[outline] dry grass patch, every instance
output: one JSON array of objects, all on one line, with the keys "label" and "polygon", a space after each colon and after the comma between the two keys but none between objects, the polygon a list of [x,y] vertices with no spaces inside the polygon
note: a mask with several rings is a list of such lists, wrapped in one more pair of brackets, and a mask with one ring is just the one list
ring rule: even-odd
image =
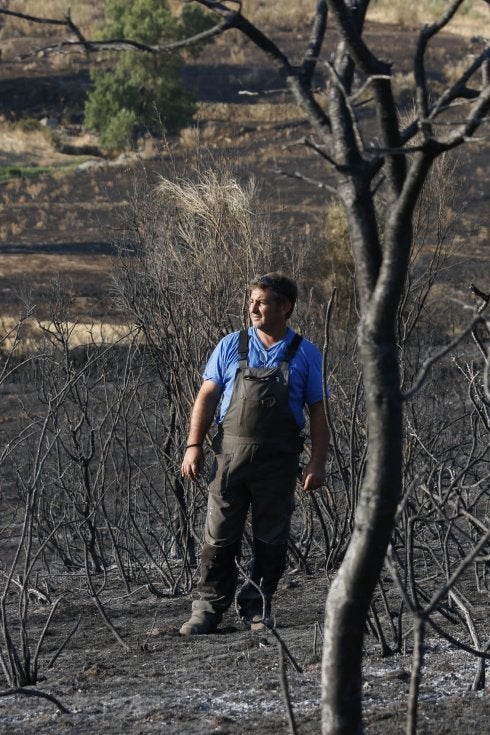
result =
[{"label": "dry grass patch", "polygon": [[0,165],[5,165],[13,163],[17,157],[21,161],[26,161],[26,152],[34,160],[38,163],[41,163],[46,155],[52,156],[54,150],[53,145],[46,130],[35,128],[30,130],[18,125],[12,124],[5,121],[0,121]]},{"label": "dry grass patch", "polygon": [[201,103],[196,114],[196,121],[225,122],[243,124],[251,123],[258,124],[271,124],[289,122],[294,122],[304,119],[304,113],[295,104],[283,103],[232,104],[228,103]]},{"label": "dry grass patch", "polygon": [[[293,29],[303,24],[307,20],[311,19],[315,4],[312,0],[283,0],[280,2],[273,2],[266,0],[242,0],[242,12],[245,17],[249,18],[255,23],[265,25],[272,25],[284,29]],[[180,12],[182,5],[182,0],[168,0],[168,4],[171,10],[176,14]]]},{"label": "dry grass patch", "polygon": [[[104,19],[104,3],[91,0],[77,0],[76,4],[69,0],[10,0],[7,6],[9,10],[43,18],[58,19],[64,18],[70,10],[74,22],[86,33],[92,33],[101,23]],[[7,38],[16,34],[43,37],[52,35],[56,27],[51,25],[37,24],[10,16],[3,16],[1,25],[0,37]]]},{"label": "dry grass patch", "polygon": [[3,317],[0,321],[0,350],[6,355],[15,348],[17,354],[29,354],[37,352],[48,342],[52,342],[52,337],[62,332],[70,350],[83,345],[92,345],[96,346],[127,343],[134,340],[132,328],[127,325],[97,320],[81,321],[72,321],[68,320],[55,324],[49,320],[40,320],[33,318],[28,318],[20,322],[15,317]]},{"label": "dry grass patch", "polygon": [[11,123],[0,117],[0,169],[8,167],[34,167],[47,168],[54,167],[61,170],[63,166],[70,168],[90,158],[86,151],[97,148],[98,137],[87,133],[77,136],[66,135],[61,127],[54,130],[44,128],[35,120],[25,120],[18,123]]},{"label": "dry grass patch", "polygon": [[[313,0],[283,0],[279,2],[268,2],[264,0],[242,0],[242,13],[258,26],[271,26],[284,30],[294,30],[312,22],[315,6]],[[419,3],[408,3],[404,0],[377,0],[369,5],[368,18],[373,21],[399,24],[405,26],[419,26],[427,22],[431,22],[438,18],[447,7],[447,0],[424,0]],[[448,26],[447,30],[454,33],[471,36],[481,34],[482,30],[488,27],[490,19],[490,7],[480,0],[467,0]],[[174,0],[169,4],[177,12],[182,3],[178,0]]]},{"label": "dry grass patch", "polygon": [[284,29],[293,29],[304,24],[306,21],[310,21],[313,13],[315,4],[308,0],[286,0],[283,2],[267,2],[263,0],[243,0],[243,13],[258,23],[270,25]]},{"label": "dry grass patch", "polygon": [[[447,8],[446,0],[426,0],[420,3],[408,3],[404,0],[377,0],[376,4],[371,2],[367,16],[369,20],[385,23],[394,23],[409,27],[419,27],[426,23],[431,23],[440,17]],[[445,29],[445,31],[461,35],[469,36],[481,34],[482,30],[488,27],[490,20],[490,7],[479,0],[467,0]]]},{"label": "dry grass patch", "polygon": [[402,99],[407,102],[415,97],[415,81],[413,72],[404,73],[399,71],[392,76],[392,82],[393,90],[398,99]]}]

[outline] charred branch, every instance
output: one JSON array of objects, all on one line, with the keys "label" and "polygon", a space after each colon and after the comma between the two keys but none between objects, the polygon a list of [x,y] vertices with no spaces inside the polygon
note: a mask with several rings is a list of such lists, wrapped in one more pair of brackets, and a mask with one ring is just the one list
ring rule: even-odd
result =
[{"label": "charred branch", "polygon": [[320,55],[325,34],[327,27],[328,5],[327,0],[318,0],[308,47],[305,53],[302,64],[302,74],[304,85],[310,87],[312,80]]}]

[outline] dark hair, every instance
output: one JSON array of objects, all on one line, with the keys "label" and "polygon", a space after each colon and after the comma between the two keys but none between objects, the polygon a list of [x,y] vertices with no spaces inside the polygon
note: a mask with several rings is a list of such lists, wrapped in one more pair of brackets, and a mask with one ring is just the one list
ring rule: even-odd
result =
[{"label": "dark hair", "polygon": [[281,272],[277,271],[255,276],[249,284],[251,288],[258,287],[271,289],[276,297],[281,301],[288,300],[292,305],[287,317],[291,315],[297,299],[297,293],[298,291],[296,282]]}]

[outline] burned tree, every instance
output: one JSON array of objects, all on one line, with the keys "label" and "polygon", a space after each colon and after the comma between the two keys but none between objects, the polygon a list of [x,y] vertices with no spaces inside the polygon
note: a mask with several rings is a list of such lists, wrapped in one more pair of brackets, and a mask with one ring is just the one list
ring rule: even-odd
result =
[{"label": "burned tree", "polygon": [[[358,343],[362,365],[368,425],[367,459],[351,541],[341,566],[328,594],[323,658],[322,717],[324,734],[361,732],[361,666],[363,631],[372,595],[390,540],[402,486],[403,402],[395,321],[405,285],[412,245],[412,217],[421,189],[434,161],[441,154],[465,143],[484,122],[490,106],[490,51],[486,42],[453,84],[438,95],[432,96],[426,65],[431,40],[450,22],[463,0],[453,0],[439,21],[421,30],[413,59],[415,114],[409,125],[401,126],[389,63],[377,57],[364,40],[363,33],[369,0],[318,0],[302,62],[295,66],[276,44],[241,14],[241,4],[200,0],[201,4],[221,15],[228,26],[239,30],[262,51],[279,70],[298,105],[302,108],[311,127],[311,135],[303,142],[323,159],[326,167],[335,175],[335,192],[346,209],[355,268],[359,310]],[[320,98],[316,93],[314,74],[319,67],[326,75]],[[331,20],[337,34],[327,45],[326,32]],[[367,105],[375,119],[375,126],[365,111]]]}]

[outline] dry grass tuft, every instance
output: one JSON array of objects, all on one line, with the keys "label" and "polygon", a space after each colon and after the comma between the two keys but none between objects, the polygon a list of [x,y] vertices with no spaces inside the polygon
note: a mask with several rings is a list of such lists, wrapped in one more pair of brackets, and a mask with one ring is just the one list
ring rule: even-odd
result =
[{"label": "dry grass tuft", "polygon": [[185,128],[180,131],[179,140],[182,147],[187,150],[197,150],[200,144],[214,140],[217,136],[216,125],[212,124],[198,125]]},{"label": "dry grass tuft", "polygon": [[442,71],[444,79],[448,85],[454,84],[468,68],[470,61],[468,58],[463,58],[459,59],[453,60],[442,65]]},{"label": "dry grass tuft", "polygon": [[53,130],[44,127],[37,120],[25,119],[17,123],[12,123],[0,117],[0,167],[13,166],[23,167],[30,166],[48,167],[53,166],[72,165],[87,158],[87,149],[97,147],[98,139],[95,135],[87,133],[74,136],[70,136],[63,132],[61,127]]},{"label": "dry grass tuft", "polygon": [[415,81],[413,72],[403,73],[399,72],[392,75],[392,81],[393,91],[399,100],[403,100],[407,103],[413,99],[415,95]]},{"label": "dry grass tuft", "polygon": [[185,180],[178,182],[162,177],[157,189],[166,201],[171,198],[179,211],[201,222],[206,222],[217,228],[225,211],[234,219],[247,218],[250,214],[253,200],[256,194],[256,186],[254,181],[250,180],[247,186],[243,186],[231,176],[221,178],[217,172],[210,170],[196,183],[190,180]]}]

